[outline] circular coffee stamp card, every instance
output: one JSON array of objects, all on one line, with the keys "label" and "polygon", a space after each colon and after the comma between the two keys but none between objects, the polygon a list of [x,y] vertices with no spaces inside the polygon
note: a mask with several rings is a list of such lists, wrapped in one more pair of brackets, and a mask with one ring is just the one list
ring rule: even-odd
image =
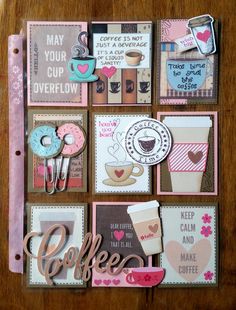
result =
[{"label": "circular coffee stamp card", "polygon": [[172,138],[170,132],[166,126],[162,123],[154,119],[150,118],[151,119],[144,119],[135,123],[130,127],[126,133],[125,140],[125,146],[128,153],[132,159],[139,163],[146,165],[154,165],[159,163],[165,159],[169,153],[171,149],[172,143]]}]

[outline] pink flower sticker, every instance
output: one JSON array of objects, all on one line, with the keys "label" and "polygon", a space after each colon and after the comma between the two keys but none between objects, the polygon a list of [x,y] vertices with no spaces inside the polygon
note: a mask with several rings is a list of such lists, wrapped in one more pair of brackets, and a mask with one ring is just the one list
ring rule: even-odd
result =
[{"label": "pink flower sticker", "polygon": [[211,223],[212,216],[208,215],[209,214],[204,214],[204,216],[202,216],[202,219],[204,223]]},{"label": "pink flower sticker", "polygon": [[212,234],[212,231],[210,226],[202,226],[201,230],[201,234],[205,236],[206,237],[207,237]]},{"label": "pink flower sticker", "polygon": [[210,271],[206,271],[208,272],[204,273],[204,276],[205,280],[212,280],[214,274]]}]

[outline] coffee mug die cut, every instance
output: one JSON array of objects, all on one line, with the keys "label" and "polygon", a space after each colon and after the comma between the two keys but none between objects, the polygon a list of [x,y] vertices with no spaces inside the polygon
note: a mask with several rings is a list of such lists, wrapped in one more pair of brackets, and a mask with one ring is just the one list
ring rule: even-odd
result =
[{"label": "coffee mug die cut", "polygon": [[83,58],[81,57],[75,57],[71,59],[68,63],[68,69],[72,75],[69,79],[72,81],[83,82],[92,82],[97,80],[98,78],[97,76],[92,74],[93,73],[95,69],[95,65],[96,61],[94,57],[90,56],[88,56]]}]

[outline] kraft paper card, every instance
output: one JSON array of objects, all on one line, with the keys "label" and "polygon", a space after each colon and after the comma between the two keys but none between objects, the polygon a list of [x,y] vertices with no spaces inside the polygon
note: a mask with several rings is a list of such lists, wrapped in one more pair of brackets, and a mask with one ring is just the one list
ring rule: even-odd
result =
[{"label": "kraft paper card", "polygon": [[172,149],[166,160],[157,166],[157,193],[164,195],[217,195],[218,177],[218,153],[217,112],[161,112],[157,113],[158,120],[161,120],[170,130],[173,140]]},{"label": "kraft paper card", "polygon": [[[76,247],[79,249],[83,243],[84,237],[87,232],[87,205],[78,203],[72,204],[38,204],[27,204],[28,212],[28,232],[46,233],[50,227],[56,224],[62,224],[66,229],[66,241],[65,248],[64,247],[57,251],[54,249],[59,248],[59,242],[61,238],[58,227],[52,234],[49,241],[46,246],[45,253],[46,255],[55,250],[56,254],[49,259],[58,258],[63,259],[64,251],[70,247]],[[74,268],[67,268],[63,266],[59,273],[53,276],[53,286],[49,286],[46,281],[45,276],[41,274],[37,263],[37,259],[28,257],[27,266],[27,279],[29,287],[51,287],[58,288],[67,286],[72,287],[86,287],[86,282],[80,279],[80,280],[75,279],[74,274]],[[42,236],[37,236],[32,238],[31,237],[29,249],[31,253],[38,254],[40,244],[42,240]]]},{"label": "kraft paper card", "polygon": [[134,123],[140,120],[150,117],[150,113],[114,113],[112,114],[106,113],[93,114],[93,155],[94,193],[97,194],[105,193],[110,194],[130,194],[134,193],[143,194],[151,194],[151,168],[142,164],[134,162],[132,158],[127,152],[125,146],[125,135],[128,128]]},{"label": "kraft paper card", "polygon": [[209,203],[193,204],[176,204],[164,204],[161,208],[161,213],[163,232],[163,244],[164,250],[160,255],[160,267],[165,268],[165,277],[161,284],[162,287],[174,287],[181,286],[185,287],[198,286],[217,286],[218,282],[218,214],[217,205]]},{"label": "kraft paper card", "polygon": [[99,75],[99,80],[93,84],[92,97],[93,105],[138,105],[136,104],[146,105],[151,104],[152,80],[152,22],[134,22],[92,22],[91,44],[93,45],[93,55],[96,59],[96,67],[95,74]]},{"label": "kraft paper card", "polygon": [[[78,125],[87,133],[87,112],[79,110],[29,110],[28,115],[28,134],[30,135],[31,130],[43,125],[53,126],[57,128],[62,125],[70,123]],[[75,192],[87,192],[87,148],[86,146],[82,153],[71,158],[67,157],[63,158],[63,164],[61,168],[62,175],[66,173],[67,165],[69,165],[68,174],[68,180],[66,186],[66,191]],[[28,144],[28,192],[44,192],[44,159],[39,157],[33,153],[31,148]],[[47,170],[50,176],[52,175],[54,159],[50,158],[47,161]],[[55,159],[58,165],[62,159],[62,156],[59,154]],[[58,185],[58,189],[63,187],[63,181],[61,180]]]},{"label": "kraft paper card", "polygon": [[29,21],[27,25],[27,73],[28,85],[27,89],[28,93],[28,105],[33,106],[87,106],[87,83],[77,83],[70,80],[70,71],[68,67],[68,64],[72,56],[72,48],[78,41],[78,37],[80,33],[87,30],[87,22],[49,22]]},{"label": "kraft paper card", "polygon": [[[129,256],[127,255],[135,254],[141,257],[144,261],[144,266],[151,266],[151,256],[147,257],[144,253],[140,242],[137,237],[130,218],[127,212],[128,206],[134,203],[123,203],[95,202],[93,204],[93,235],[97,234],[101,234],[103,238],[101,246],[98,253],[104,250],[107,251],[111,255],[118,252],[123,258]],[[138,267],[136,259],[130,259],[125,266],[121,273],[117,275],[109,275],[107,272],[103,273],[99,273],[93,268],[92,285],[94,287],[142,287],[138,284],[127,282],[127,278],[134,268]]]},{"label": "kraft paper card", "polygon": [[216,52],[206,55],[201,54],[197,48],[198,44],[207,46],[210,39],[214,36],[217,38],[218,24],[216,20],[213,24],[214,35],[210,27],[205,22],[203,26],[199,31],[197,37],[201,39],[196,42],[188,26],[189,24],[187,19],[166,19],[158,21],[157,27],[157,62],[156,67],[158,71],[158,100],[160,104],[173,105],[199,104],[210,103],[217,103],[218,77],[218,54],[216,46]]}]

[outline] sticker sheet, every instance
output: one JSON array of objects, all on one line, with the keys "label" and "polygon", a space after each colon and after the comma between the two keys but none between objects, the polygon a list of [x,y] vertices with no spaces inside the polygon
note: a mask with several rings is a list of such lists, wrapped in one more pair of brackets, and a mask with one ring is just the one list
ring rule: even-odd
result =
[{"label": "sticker sheet", "polygon": [[133,105],[140,104],[144,105],[151,104],[152,76],[152,22],[92,22],[92,33],[93,55],[96,59],[96,68],[95,73],[99,76],[99,80],[93,84],[92,101],[94,105]]},{"label": "sticker sheet", "polygon": [[217,184],[218,166],[217,157],[218,149],[217,142],[218,138],[217,127],[217,112],[159,112],[157,116],[170,130],[173,140],[173,144],[172,149],[166,160],[161,163],[157,168],[157,193],[164,195],[217,195]]},{"label": "sticker sheet", "polygon": [[[127,212],[128,206],[133,203],[121,203],[97,202],[93,204],[93,234],[101,234],[103,238],[101,246],[97,254],[103,250],[107,251],[111,255],[114,253],[119,253],[122,257],[126,257],[131,254],[139,255],[144,261],[144,266],[151,265],[151,258],[149,258],[144,254],[143,250],[134,230],[132,222]],[[140,284],[127,282],[127,277],[129,280],[129,275],[135,267],[138,267],[137,263],[135,259],[130,259],[120,274],[112,276],[106,273],[99,273],[93,270],[92,281],[92,287],[132,287],[141,287]]]},{"label": "sticker sheet", "polygon": [[[42,125],[47,125],[57,127],[66,124],[73,124],[78,125],[83,129],[86,134],[87,130],[87,112],[79,110],[30,110],[28,113],[28,131],[29,137],[32,130]],[[57,166],[62,162],[61,173],[66,174],[67,169],[67,165],[69,165],[68,172],[68,180],[66,186],[66,191],[79,192],[87,192],[87,148],[86,146],[82,153],[73,157],[62,158],[60,154],[55,158]],[[49,175],[53,176],[53,164],[54,158],[49,158],[47,161],[47,167],[45,168],[43,159],[33,154],[31,147],[28,145],[28,192],[45,192],[44,185],[45,169],[47,169]],[[58,184],[58,188],[62,188],[65,183],[62,179]]]},{"label": "sticker sheet", "polygon": [[94,177],[94,192],[97,194],[102,193],[115,194],[113,193],[122,194],[132,193],[147,194],[151,193],[151,168],[140,163],[135,162],[128,154],[125,148],[125,134],[128,128],[127,127],[141,119],[150,117],[150,113],[139,114],[141,113],[124,113],[110,114],[106,113],[100,114],[95,113],[93,117],[93,124],[94,132],[93,137],[94,141],[93,145],[94,161],[93,171]]},{"label": "sticker sheet", "polygon": [[27,90],[28,94],[28,105],[33,106],[87,106],[87,83],[80,84],[75,82],[70,79],[70,73],[69,62],[72,56],[71,51],[76,42],[80,33],[87,30],[87,22],[37,22],[29,21],[27,24],[27,55],[28,63],[27,72],[28,86]]},{"label": "sticker sheet", "polygon": [[[206,19],[202,21],[203,25],[197,24],[199,26],[193,28],[187,19],[167,19],[158,21],[157,42],[157,62],[156,67],[158,71],[158,100],[160,104],[179,105],[205,103],[217,103],[217,97],[218,83],[217,79],[218,73],[218,60],[217,51],[206,55],[199,52],[198,46],[209,46],[211,38],[215,39],[214,30],[217,34],[218,25],[216,21],[213,23],[209,16],[209,22]],[[196,39],[192,33],[197,30]]]},{"label": "sticker sheet", "polygon": [[218,282],[218,217],[217,205],[208,203],[202,203],[200,204],[163,204],[161,208],[161,214],[163,229],[163,243],[164,251],[160,255],[160,267],[165,268],[165,276],[161,286],[166,287],[184,286],[188,287],[195,286],[216,286]]},{"label": "sticker sheet", "polygon": [[[62,237],[61,231],[59,228],[52,231],[43,250],[44,255],[51,259],[63,258],[64,249],[73,246],[80,248],[83,242],[87,229],[87,204],[28,204],[28,231],[31,232],[41,233],[45,234],[49,228],[56,224],[60,224],[64,226],[66,230],[66,234],[64,248],[59,246]],[[28,285],[31,287],[47,286],[52,287],[63,287],[67,286],[86,287],[86,283],[82,280],[75,279],[73,268],[63,266],[58,273],[53,278],[54,286],[49,286],[45,279],[45,267],[43,265],[46,261],[46,257],[42,262],[42,265],[37,258],[28,257],[27,273]],[[43,243],[42,235],[38,235],[33,237],[29,242],[29,252],[37,256]]]}]

